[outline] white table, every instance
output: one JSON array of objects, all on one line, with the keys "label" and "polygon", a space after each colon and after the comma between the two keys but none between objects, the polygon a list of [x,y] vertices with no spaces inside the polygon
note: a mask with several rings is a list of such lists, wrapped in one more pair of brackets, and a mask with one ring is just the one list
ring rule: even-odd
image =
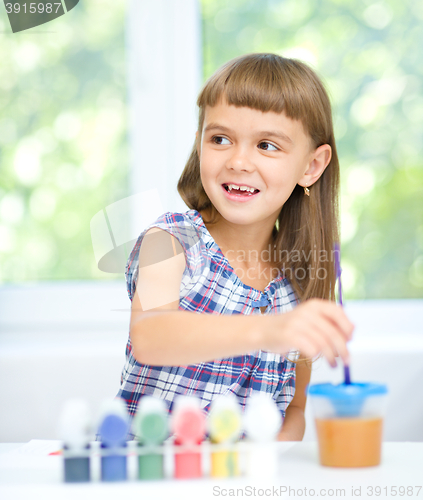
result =
[{"label": "white table", "polygon": [[[0,444],[0,500],[51,500],[77,500],[102,498],[100,500],[135,499],[163,499],[182,500],[223,498],[274,498],[323,497],[351,499],[364,498],[399,498],[399,487],[406,487],[404,498],[415,499],[423,499],[423,443],[397,442],[387,442],[383,444],[382,464],[377,467],[350,469],[332,468],[319,466],[317,445],[314,441],[300,443],[278,443],[279,453],[279,474],[272,480],[253,480],[247,477],[223,480],[202,479],[189,481],[168,480],[147,482],[133,481],[114,483],[62,484],[62,458],[57,456],[47,456],[46,453],[32,454],[23,453],[24,448],[22,444]],[[381,495],[375,495],[378,487]],[[407,495],[407,486],[409,490],[413,495]]]}]

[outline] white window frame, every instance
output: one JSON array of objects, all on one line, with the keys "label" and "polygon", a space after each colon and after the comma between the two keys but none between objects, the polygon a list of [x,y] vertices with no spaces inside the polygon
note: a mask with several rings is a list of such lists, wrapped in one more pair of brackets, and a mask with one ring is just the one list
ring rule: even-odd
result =
[{"label": "white window frame", "polygon": [[[177,193],[176,184],[193,146],[197,124],[196,98],[202,81],[202,52],[200,0],[130,0],[128,8],[127,38],[130,148],[130,177],[131,195],[157,188],[164,211],[183,211],[187,209]],[[94,334],[110,331],[127,331],[129,318],[130,303],[126,293],[124,276],[119,282],[95,280],[27,283],[0,286],[0,334],[18,332],[22,333],[88,331]],[[423,300],[374,301],[357,301],[355,311],[361,317],[366,317],[368,309],[377,305],[379,311],[385,310],[387,318],[395,303],[395,314],[407,318],[408,329],[421,331],[421,315]],[[140,224],[142,218],[133,210],[130,233],[139,234],[143,228]]]},{"label": "white window frame", "polygon": [[[139,194],[152,189],[157,189],[163,211],[183,211],[188,210],[176,191],[177,182],[193,146],[197,124],[196,98],[202,81],[201,38],[201,16],[199,0],[130,0],[128,5],[127,24],[127,53],[129,138],[130,144],[130,195]],[[0,286],[0,333],[23,332],[69,331],[73,329],[100,332],[106,328],[116,330],[127,329],[130,306],[123,275],[121,283],[97,280],[26,283]],[[138,216],[133,209],[130,234],[139,234],[143,228],[141,222],[146,219]]]}]

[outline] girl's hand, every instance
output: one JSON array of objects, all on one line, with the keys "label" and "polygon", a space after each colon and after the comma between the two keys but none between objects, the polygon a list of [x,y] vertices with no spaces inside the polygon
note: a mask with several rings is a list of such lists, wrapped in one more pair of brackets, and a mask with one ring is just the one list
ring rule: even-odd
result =
[{"label": "girl's hand", "polygon": [[265,331],[265,349],[274,352],[286,353],[293,349],[298,350],[306,357],[313,357],[322,352],[332,367],[336,366],[335,356],[340,355],[345,364],[349,365],[349,355],[346,344],[351,339],[354,326],[347,317],[343,308],[328,300],[316,299],[310,299],[289,312],[268,317],[273,326]]}]

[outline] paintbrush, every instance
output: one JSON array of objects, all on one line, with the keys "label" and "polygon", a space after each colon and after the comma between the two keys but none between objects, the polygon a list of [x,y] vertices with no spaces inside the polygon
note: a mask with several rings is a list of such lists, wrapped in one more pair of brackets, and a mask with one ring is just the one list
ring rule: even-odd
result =
[{"label": "paintbrush", "polygon": [[[335,259],[335,268],[336,278],[338,281],[338,297],[339,303],[343,308],[342,291],[342,287],[341,276],[342,270],[340,264],[340,247],[339,243],[335,243],[334,247]],[[348,365],[344,365],[344,374],[345,384],[351,384],[350,374],[350,370]]]}]

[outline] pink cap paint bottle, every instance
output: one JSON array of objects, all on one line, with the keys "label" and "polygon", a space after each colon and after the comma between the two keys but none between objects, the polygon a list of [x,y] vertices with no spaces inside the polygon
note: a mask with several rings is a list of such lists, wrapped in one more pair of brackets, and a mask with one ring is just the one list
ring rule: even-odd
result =
[{"label": "pink cap paint bottle", "polygon": [[[181,445],[189,448],[180,451],[176,449],[175,456],[175,478],[182,479],[197,478],[202,476],[202,459],[201,452],[195,448],[201,444],[204,438],[206,427],[206,419],[200,405],[200,400],[191,396],[179,396],[175,401],[175,406],[172,417],[172,429],[175,435],[175,443],[176,447]],[[194,448],[191,452],[190,447]]]}]

